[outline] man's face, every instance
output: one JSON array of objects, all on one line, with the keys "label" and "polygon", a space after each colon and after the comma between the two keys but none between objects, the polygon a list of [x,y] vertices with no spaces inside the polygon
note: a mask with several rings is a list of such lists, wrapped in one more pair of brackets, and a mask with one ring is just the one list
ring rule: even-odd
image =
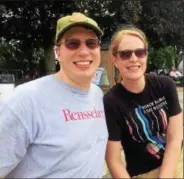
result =
[{"label": "man's face", "polygon": [[[65,79],[71,80],[76,83],[80,84],[90,82],[95,72],[99,66],[100,64],[100,46],[94,44],[98,43],[98,39],[97,35],[93,32],[84,28],[80,27],[73,27],[68,31],[66,32],[60,41],[61,45],[56,48],[56,52],[61,66],[61,74],[65,76]],[[86,42],[88,43],[86,46]]]}]

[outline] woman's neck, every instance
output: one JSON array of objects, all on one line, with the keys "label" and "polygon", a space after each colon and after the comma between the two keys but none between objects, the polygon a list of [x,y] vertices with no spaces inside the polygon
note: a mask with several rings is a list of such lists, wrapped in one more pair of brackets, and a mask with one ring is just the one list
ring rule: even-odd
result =
[{"label": "woman's neck", "polygon": [[143,91],[145,87],[146,81],[145,83],[145,78],[143,75],[141,78],[137,80],[133,80],[125,79],[121,81],[121,84],[129,91],[133,93],[139,93]]}]

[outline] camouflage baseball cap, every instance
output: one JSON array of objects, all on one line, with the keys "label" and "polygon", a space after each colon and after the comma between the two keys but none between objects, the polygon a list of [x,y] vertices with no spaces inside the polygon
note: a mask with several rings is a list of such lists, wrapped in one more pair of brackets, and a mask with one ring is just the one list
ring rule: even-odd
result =
[{"label": "camouflage baseball cap", "polygon": [[101,37],[103,34],[102,30],[100,28],[96,22],[92,19],[88,17],[81,13],[76,13],[75,11],[72,15],[68,15],[61,18],[57,21],[56,33],[55,42],[57,43],[59,39],[63,33],[70,29],[72,27],[80,25],[78,26],[84,26],[88,28],[93,30],[97,35],[99,37]]}]

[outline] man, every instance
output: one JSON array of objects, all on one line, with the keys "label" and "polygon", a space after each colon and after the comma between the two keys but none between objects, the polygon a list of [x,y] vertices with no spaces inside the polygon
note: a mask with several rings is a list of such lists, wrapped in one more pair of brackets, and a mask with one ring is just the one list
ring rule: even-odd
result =
[{"label": "man", "polygon": [[91,83],[92,78],[100,63],[100,39],[102,32],[95,21],[88,17],[80,13],[73,13],[72,15],[66,16],[58,20],[57,24],[56,39],[56,52],[60,65],[60,71],[53,75],[49,75],[22,85],[18,86],[12,95],[5,103],[1,109],[0,114],[0,177],[15,178],[98,178],[102,177],[105,151],[107,140],[107,134],[102,97],[102,92],[98,87]]},{"label": "man", "polygon": [[169,76],[170,76],[176,79],[179,77],[179,78],[184,76],[180,73],[180,72],[175,69],[175,67],[172,67],[170,71]]},{"label": "man", "polygon": [[169,76],[175,81],[179,81],[182,85],[184,81],[184,78],[182,74],[177,70],[176,71],[175,67],[172,67],[169,73]]}]

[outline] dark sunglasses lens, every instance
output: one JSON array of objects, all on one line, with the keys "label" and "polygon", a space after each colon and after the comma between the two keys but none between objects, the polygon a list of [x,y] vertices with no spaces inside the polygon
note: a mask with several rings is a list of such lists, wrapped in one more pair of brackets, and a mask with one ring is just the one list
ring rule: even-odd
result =
[{"label": "dark sunglasses lens", "polygon": [[69,39],[65,41],[65,46],[69,49],[74,50],[78,48],[79,48],[80,44],[80,40],[74,39]]},{"label": "dark sunglasses lens", "polygon": [[122,60],[128,60],[132,55],[133,51],[129,50],[124,50],[126,51],[120,51],[119,54]]},{"label": "dark sunglasses lens", "polygon": [[147,50],[145,49],[138,49],[136,50],[135,51],[135,55],[139,58],[144,58],[146,56],[147,52]]},{"label": "dark sunglasses lens", "polygon": [[97,48],[100,44],[99,40],[97,39],[87,39],[86,41],[86,45],[89,49],[93,49]]}]

